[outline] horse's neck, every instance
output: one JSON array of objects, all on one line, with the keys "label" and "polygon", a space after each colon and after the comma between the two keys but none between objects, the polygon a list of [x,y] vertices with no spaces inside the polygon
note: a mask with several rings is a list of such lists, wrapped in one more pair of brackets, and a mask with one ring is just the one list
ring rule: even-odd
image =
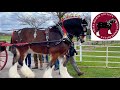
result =
[{"label": "horse's neck", "polygon": [[113,19],[112,19],[107,22],[111,23],[115,20]]},{"label": "horse's neck", "polygon": [[110,24],[112,20],[110,20],[106,23]]}]

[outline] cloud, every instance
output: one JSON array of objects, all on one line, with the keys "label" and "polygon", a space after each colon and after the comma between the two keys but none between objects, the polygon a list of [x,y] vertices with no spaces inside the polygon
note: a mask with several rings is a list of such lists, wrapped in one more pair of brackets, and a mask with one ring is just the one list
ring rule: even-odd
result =
[{"label": "cloud", "polygon": [[55,21],[53,22],[58,22],[58,19],[55,19],[51,13],[49,12],[0,12],[0,27],[1,29],[0,30],[4,30],[13,29],[13,28],[18,29],[26,27],[31,27],[28,25],[21,25],[21,24],[17,19],[16,14],[21,15],[23,15],[25,17],[36,17],[41,19],[46,18],[50,18],[50,19]]},{"label": "cloud", "polygon": [[[58,17],[56,17],[50,12],[0,12],[0,31],[4,31],[7,32],[5,30],[22,29],[20,28],[31,27],[28,25],[21,25],[21,24],[17,19],[16,14],[20,14],[27,17],[32,16],[32,17],[36,17],[41,19],[48,18],[51,20],[47,21],[40,26],[40,27],[44,28],[45,27],[46,29],[47,25],[49,26],[53,24],[58,22],[59,21]],[[91,20],[91,13],[89,12],[73,12],[79,14],[80,14],[82,18],[83,17],[85,16],[90,20]],[[88,22],[90,23],[90,21]]]}]

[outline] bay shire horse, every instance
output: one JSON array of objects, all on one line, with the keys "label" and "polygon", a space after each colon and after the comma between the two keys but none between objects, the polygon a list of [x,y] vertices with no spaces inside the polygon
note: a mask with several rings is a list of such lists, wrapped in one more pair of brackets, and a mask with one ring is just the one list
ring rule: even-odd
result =
[{"label": "bay shire horse", "polygon": [[108,34],[112,34],[111,31],[112,24],[117,20],[114,18],[110,19],[109,21],[105,22],[101,22],[97,23],[97,30],[96,35],[99,36],[100,36],[99,32],[101,28],[107,28],[108,30]]},{"label": "bay shire horse", "polygon": [[[25,63],[25,58],[27,54],[27,53],[31,53],[33,52],[35,53],[50,54],[51,58],[51,60],[47,67],[45,72],[43,76],[45,78],[52,78],[52,69],[54,64],[57,59],[59,59],[60,63],[60,73],[61,77],[66,78],[71,78],[71,77],[67,71],[67,69],[63,64],[66,59],[66,57],[65,56],[68,51],[71,44],[71,42],[70,38],[64,38],[63,33],[60,26],[57,24],[54,26],[50,27],[46,29],[27,28],[25,28],[21,29],[17,31],[15,31],[14,30],[13,35],[11,39],[11,43],[15,45],[12,46],[16,48],[14,52],[16,52],[13,59],[13,66],[10,68],[9,73],[9,77],[14,78],[20,78],[20,76],[17,71],[17,65],[20,64],[22,66],[20,70],[25,76],[26,77],[31,78],[35,77],[35,75],[28,67]],[[18,43],[26,43],[23,45],[17,45],[15,44],[20,44]],[[84,38],[80,38],[82,42],[82,40]]]}]

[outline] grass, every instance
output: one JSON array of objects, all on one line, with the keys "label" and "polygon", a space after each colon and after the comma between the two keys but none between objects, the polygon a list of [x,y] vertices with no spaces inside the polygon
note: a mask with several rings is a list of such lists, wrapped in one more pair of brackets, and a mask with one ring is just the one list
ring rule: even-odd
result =
[{"label": "grass", "polygon": [[0,36],[0,41],[3,41],[10,42],[11,36]]},{"label": "grass", "polygon": [[[76,72],[74,70],[70,63],[69,62],[67,68],[68,66],[68,71],[70,74],[71,75],[76,78],[120,78],[120,68],[110,68],[100,67],[102,68],[98,67],[81,67],[82,65],[85,66],[91,65],[94,66],[102,66],[106,64],[100,63],[85,63],[81,62],[83,63],[77,63],[81,71],[85,73],[81,76],[78,76]],[[120,67],[120,64],[119,65]]]},{"label": "grass", "polygon": [[81,76],[78,76],[74,70],[69,63],[68,67],[68,71],[70,74],[71,75],[76,78],[120,78],[120,69],[116,68],[113,69],[109,68],[100,68],[94,67],[84,68],[80,68],[81,71],[85,73]]},{"label": "grass", "polygon": [[[83,62],[78,62],[80,61],[80,59],[78,55],[76,58],[76,61],[78,61],[77,64],[82,72],[84,72],[84,75],[80,76],[77,75],[77,74],[72,67],[70,63],[68,63],[68,70],[70,74],[74,77],[79,78],[120,78],[120,68],[106,68],[106,62],[105,64],[106,58],[107,57],[100,57],[102,58],[94,57],[89,57],[83,56],[82,58]],[[92,56],[90,55],[97,56],[105,56],[106,54],[106,52],[90,52],[93,50],[106,51],[106,48],[104,47],[85,47],[81,49],[85,50],[89,50],[87,52],[83,52],[82,55],[87,55]],[[108,56],[108,60],[111,62],[120,62],[120,58],[116,58],[116,57],[120,57],[120,53],[119,52],[117,53],[113,53],[109,52],[108,55],[111,56],[116,56],[113,58],[109,58]],[[120,67],[120,63],[108,63],[108,66],[111,67]],[[120,51],[120,47],[118,48],[119,47],[111,47],[110,46],[109,51]],[[85,61],[104,61],[102,62],[84,62]],[[113,46],[115,45],[116,46],[120,46],[120,45],[120,44],[116,43],[118,44],[114,44]],[[100,66],[98,67],[87,67],[89,66]],[[78,46],[77,48],[79,49]],[[85,67],[82,66],[87,66]]]}]

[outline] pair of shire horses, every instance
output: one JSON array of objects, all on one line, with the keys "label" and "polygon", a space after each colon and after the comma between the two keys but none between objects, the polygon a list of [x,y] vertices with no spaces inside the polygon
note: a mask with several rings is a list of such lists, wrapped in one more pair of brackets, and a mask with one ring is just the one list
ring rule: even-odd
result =
[{"label": "pair of shire horses", "polygon": [[[9,77],[12,78],[20,78],[20,76],[17,70],[17,65],[19,64],[22,66],[20,70],[21,70],[22,74],[27,78],[34,78],[35,76],[35,75],[31,70],[25,63],[25,58],[28,52],[29,53],[34,53],[41,54],[39,53],[45,54],[49,54],[51,58],[51,60],[47,67],[43,76],[43,78],[52,78],[52,69],[54,68],[54,64],[57,59],[60,61],[60,72],[61,78],[72,78],[72,77],[68,72],[66,66],[64,66],[64,62],[66,59],[66,55],[68,52],[69,48],[71,44],[71,39],[72,41],[73,36],[77,36],[78,38],[81,42],[82,43],[84,42],[84,38],[86,34],[84,33],[86,33],[85,28],[86,30],[87,23],[86,26],[82,25],[83,24],[84,24],[82,19],[74,18],[74,20],[70,19],[63,22],[62,23],[61,25],[65,27],[68,37],[69,38],[64,37],[64,32],[63,32],[61,27],[59,23],[54,26],[44,29],[28,28],[24,28],[17,31],[14,31],[11,39],[11,43],[14,44],[11,50],[14,55],[13,60],[13,64],[11,68],[9,70]],[[23,45],[15,45],[20,43],[27,43]],[[72,39],[71,37],[72,35]]]}]

